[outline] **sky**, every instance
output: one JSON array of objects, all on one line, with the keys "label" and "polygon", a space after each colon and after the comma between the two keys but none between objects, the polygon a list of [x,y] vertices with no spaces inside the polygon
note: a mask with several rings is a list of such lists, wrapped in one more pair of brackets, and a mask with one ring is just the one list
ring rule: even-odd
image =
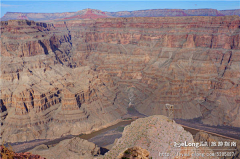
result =
[{"label": "sky", "polygon": [[136,0],[125,0],[119,1],[110,0],[102,1],[98,0],[92,1],[70,0],[72,1],[64,0],[44,0],[40,1],[34,0],[30,0],[26,1],[22,0],[14,0],[16,1],[8,0],[1,0],[1,17],[7,12],[25,12],[44,13],[67,12],[75,12],[86,8],[97,9],[110,12],[123,11],[145,10],[146,9],[192,9],[209,8],[221,10],[240,9],[240,0],[235,0],[231,1],[227,0],[217,0],[219,1],[211,0],[198,1],[196,0],[181,1],[177,0],[168,1],[154,0],[150,1]]}]

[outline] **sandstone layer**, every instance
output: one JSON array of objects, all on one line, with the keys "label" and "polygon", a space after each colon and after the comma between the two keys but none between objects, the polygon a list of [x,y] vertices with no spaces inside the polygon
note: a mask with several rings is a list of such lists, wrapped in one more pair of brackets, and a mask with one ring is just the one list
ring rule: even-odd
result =
[{"label": "sandstone layer", "polygon": [[81,133],[86,133],[117,122],[127,111],[125,106],[116,99],[117,88],[107,73],[98,73],[89,66],[84,66],[74,67],[75,63],[71,58],[70,52],[72,49],[71,36],[68,31],[64,32],[57,31],[52,26],[50,30],[46,26],[42,26],[32,21],[10,21],[2,26],[1,43],[2,41],[1,56],[1,112],[1,136],[3,140],[11,142],[28,141],[36,139],[55,138],[71,134],[77,135]]},{"label": "sandstone layer", "polygon": [[200,118],[203,123],[211,125],[224,125],[240,127],[240,50],[239,30],[240,22],[239,16],[225,16],[223,17],[183,17],[129,18],[106,18],[94,20],[83,20],[47,23],[42,23],[24,20],[1,22],[1,98],[0,102],[1,108],[1,136],[5,141],[14,142],[55,138],[71,134],[75,135],[92,131],[117,122],[126,114],[128,106],[133,106],[141,113],[147,115],[169,115],[165,105],[170,104],[175,105],[174,117],[184,119]]},{"label": "sandstone layer", "polygon": [[[121,90],[119,96],[126,97],[130,105],[134,105],[139,112],[147,115],[158,114],[168,115],[165,105],[170,104],[175,105],[174,117],[183,119],[202,118],[203,123],[211,125],[227,125],[239,127],[240,119],[239,115],[240,107],[239,98],[240,90],[239,83],[240,74],[239,70],[240,64],[239,17],[237,16],[229,17],[212,17],[146,18],[128,18],[100,19],[86,22],[82,21],[69,21],[66,25],[73,34],[72,39],[76,42],[72,45],[80,52],[72,55],[74,60],[83,65],[92,65],[92,68],[98,72],[103,71],[107,72],[120,87]],[[63,26],[61,22],[53,24],[55,27],[62,28]],[[79,31],[79,27],[88,27],[89,31]]]}]

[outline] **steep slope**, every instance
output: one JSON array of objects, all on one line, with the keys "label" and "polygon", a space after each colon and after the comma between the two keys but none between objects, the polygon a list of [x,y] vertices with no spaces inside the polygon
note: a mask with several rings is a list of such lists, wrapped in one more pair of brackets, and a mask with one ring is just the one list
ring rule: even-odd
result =
[{"label": "steep slope", "polygon": [[117,122],[126,112],[126,106],[119,105],[115,100],[118,90],[116,86],[106,73],[97,73],[88,66],[84,66],[74,67],[75,64],[71,58],[71,36],[67,30],[56,31],[53,26],[42,23],[36,23],[32,21],[10,21],[1,26],[2,33],[1,36],[2,40],[1,75],[1,136],[5,141],[13,142],[24,141],[28,141],[36,139],[55,138],[70,134],[77,134],[89,132]]},{"label": "steep slope", "polygon": [[[84,65],[91,64],[96,71],[100,71],[104,70],[113,77],[115,82],[122,86],[119,95],[123,96],[142,113],[148,115],[159,114],[168,115],[165,105],[170,104],[175,105],[174,117],[186,119],[201,118],[204,123],[212,125],[229,125],[239,127],[239,113],[240,109],[239,100],[239,60],[239,43],[239,16],[231,16],[229,17],[199,17],[159,18],[125,18],[103,19],[86,23],[82,21],[74,22],[70,21],[66,24],[73,34],[72,39],[74,39],[73,47],[80,52],[77,54],[73,54],[73,59]],[[83,32],[76,29],[77,27],[90,28]],[[57,27],[61,27],[61,22],[54,24]]]}]

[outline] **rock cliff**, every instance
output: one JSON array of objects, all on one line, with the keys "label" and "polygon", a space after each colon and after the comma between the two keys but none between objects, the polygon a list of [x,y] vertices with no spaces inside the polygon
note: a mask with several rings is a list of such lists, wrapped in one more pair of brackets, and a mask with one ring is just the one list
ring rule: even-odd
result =
[{"label": "rock cliff", "polygon": [[[127,105],[122,105],[116,98],[118,89],[107,73],[98,73],[90,68],[90,66],[82,66],[76,67],[70,53],[72,46],[71,39],[68,31],[64,32],[56,31],[53,26],[46,30],[47,24],[41,26],[34,22],[30,21],[10,21],[1,27],[2,47],[1,66],[1,119],[2,117],[1,137],[6,141],[13,142],[24,141],[28,141],[36,139],[55,138],[70,134],[75,134],[86,133],[117,122],[127,111],[126,109]],[[11,32],[12,28],[18,31]]]},{"label": "rock cliff", "polygon": [[[229,125],[239,127],[239,72],[239,50],[240,46],[239,35],[239,16],[232,16],[230,17],[212,17],[146,18],[125,18],[99,19],[95,21],[89,21],[87,24],[82,21],[69,21],[66,25],[71,31],[75,33],[71,38],[75,40],[72,46],[83,53],[73,54],[74,59],[84,65],[91,65],[97,71],[106,71],[121,87],[121,92],[126,92],[118,94],[128,98],[128,102],[134,105],[139,112],[147,115],[158,114],[168,115],[165,105],[170,104],[175,105],[174,118],[180,118],[189,119],[201,117],[204,123],[212,125]],[[76,30],[77,27],[90,27],[85,32]],[[60,22],[53,25],[57,27],[62,25]]]},{"label": "rock cliff", "polygon": [[48,23],[42,23],[24,20],[1,22],[1,99],[0,103],[1,109],[1,137],[10,142],[27,141],[36,139],[55,138],[70,134],[86,133],[117,122],[126,113],[129,105],[133,106],[141,113],[147,115],[169,115],[165,105],[170,104],[175,105],[174,117],[185,119],[201,118],[202,123],[213,125],[224,125],[240,127],[240,84],[240,74],[239,70],[240,56],[240,47],[239,32],[240,20],[239,16],[219,16],[217,17],[160,17],[146,18],[142,17],[126,18],[106,18],[86,21],[82,20]]}]

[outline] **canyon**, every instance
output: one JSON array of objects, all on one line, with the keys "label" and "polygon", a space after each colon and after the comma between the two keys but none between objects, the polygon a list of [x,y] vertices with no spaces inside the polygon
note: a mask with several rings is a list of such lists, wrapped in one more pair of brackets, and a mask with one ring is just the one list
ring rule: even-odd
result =
[{"label": "canyon", "polygon": [[[129,107],[134,107],[138,112],[147,116],[158,115],[169,116],[169,112],[166,108],[166,104],[174,105],[173,117],[186,120],[197,120],[203,124],[211,126],[226,126],[240,128],[240,19],[238,15],[232,16],[194,16],[172,17],[120,17],[116,18],[111,15],[105,15],[109,18],[101,17],[103,13],[98,13],[99,17],[86,20],[82,19],[62,19],[58,21],[46,22],[37,22],[29,20],[15,20],[1,21],[1,89],[0,110],[1,124],[1,140],[7,142],[24,142],[39,139],[53,139],[71,135],[78,135],[82,133],[88,133],[119,123],[128,112]],[[150,122],[157,120],[167,120],[166,118],[153,116],[148,118]],[[115,157],[125,149],[121,148],[114,152]],[[157,155],[144,146],[140,148],[149,150],[151,155]],[[88,13],[86,17],[92,17],[93,13]],[[194,139],[188,135],[190,142]],[[128,148],[135,146],[131,144]],[[123,134],[123,138],[127,136]]]}]

